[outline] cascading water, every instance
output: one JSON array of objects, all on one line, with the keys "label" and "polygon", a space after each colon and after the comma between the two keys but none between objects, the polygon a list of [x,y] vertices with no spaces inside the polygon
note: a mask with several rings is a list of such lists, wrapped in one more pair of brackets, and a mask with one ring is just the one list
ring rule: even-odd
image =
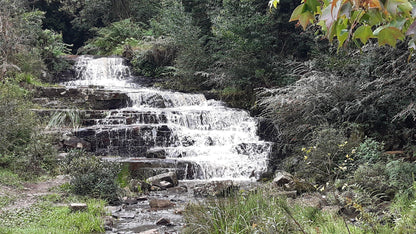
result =
[{"label": "cascading water", "polygon": [[62,84],[72,87],[87,86],[126,93],[131,100],[127,108],[110,111],[106,118],[96,122],[96,125],[79,131],[89,132],[91,128],[95,128],[95,135],[101,135],[92,140],[87,137],[92,143],[96,152],[105,155],[118,155],[126,157],[141,157],[150,151],[156,151],[163,152],[168,160],[173,160],[179,164],[183,161],[187,166],[194,165],[192,170],[198,170],[191,176],[184,175],[184,178],[217,180],[231,179],[236,180],[245,180],[252,176],[266,170],[271,144],[260,140],[256,133],[256,121],[245,111],[225,107],[220,101],[208,100],[201,94],[191,94],[161,90],[153,88],[147,88],[135,83],[128,67],[124,65],[121,58],[95,58],[87,56],[81,56],[75,65],[77,80]]}]

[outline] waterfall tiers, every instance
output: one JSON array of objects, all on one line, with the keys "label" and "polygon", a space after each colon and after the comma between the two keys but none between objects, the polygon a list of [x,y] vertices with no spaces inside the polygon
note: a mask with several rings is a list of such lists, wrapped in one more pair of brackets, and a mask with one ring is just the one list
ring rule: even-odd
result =
[{"label": "waterfall tiers", "polygon": [[[76,136],[90,143],[92,151],[99,155],[108,156],[120,156],[122,161],[128,161],[146,165],[156,161],[160,169],[177,170],[180,179],[222,180],[230,179],[237,180],[247,180],[254,175],[258,175],[267,169],[267,162],[271,147],[270,142],[261,141],[258,136],[256,119],[252,117],[245,111],[226,107],[222,102],[214,100],[207,100],[204,95],[175,92],[146,87],[137,82],[131,74],[129,67],[123,64],[123,59],[115,57],[94,58],[90,56],[80,56],[75,64],[76,79],[62,83],[67,91],[81,94],[85,103],[92,100],[96,102],[107,103],[100,106],[103,110],[96,110],[97,115],[92,114],[83,118],[82,127],[76,130]],[[105,93],[109,99],[96,97],[98,93]],[[116,109],[108,110],[112,101]],[[55,91],[58,96],[63,94],[59,91]]]}]

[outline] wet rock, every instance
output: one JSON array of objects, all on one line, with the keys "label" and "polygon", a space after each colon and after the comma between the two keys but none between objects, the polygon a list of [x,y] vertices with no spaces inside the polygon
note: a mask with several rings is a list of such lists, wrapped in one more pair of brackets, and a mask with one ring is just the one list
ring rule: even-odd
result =
[{"label": "wet rock", "polygon": [[146,99],[145,103],[152,107],[161,108],[166,108],[166,106],[164,98],[159,94],[155,94],[150,96]]},{"label": "wet rock", "polygon": [[150,189],[150,191],[159,191],[164,190],[159,186],[151,186]]},{"label": "wet rock", "polygon": [[148,197],[146,196],[141,196],[136,199],[139,201],[143,201],[148,200]]},{"label": "wet rock", "polygon": [[238,185],[234,185],[233,181],[229,180],[225,180],[227,181],[216,181],[198,185],[195,186],[194,191],[194,196],[213,197],[224,197],[234,193],[239,190],[239,186]]},{"label": "wet rock", "polygon": [[175,193],[177,194],[184,193],[188,192],[188,188],[185,186],[181,186],[177,187],[173,187],[166,189],[170,192]]},{"label": "wet rock", "polygon": [[121,210],[121,207],[119,206],[107,206],[106,205],[105,210],[110,213],[117,212]]},{"label": "wet rock", "polygon": [[111,91],[98,89],[86,88],[78,88],[56,87],[37,87],[37,88],[34,94],[34,98],[46,98],[50,101],[48,102],[42,99],[42,103],[47,103],[44,107],[55,108],[82,107],[82,108],[89,109],[101,110],[108,109],[117,109],[127,107],[129,102],[131,101],[127,94],[115,91]]},{"label": "wet rock", "polygon": [[148,158],[154,158],[165,159],[166,157],[166,151],[163,149],[151,149],[147,151],[145,155],[147,159]]},{"label": "wet rock", "polygon": [[273,179],[273,183],[274,183],[278,186],[284,186],[285,184],[289,184],[289,183],[293,182],[293,176],[291,174],[284,171],[278,171],[276,174],[275,178]]},{"label": "wet rock", "polygon": [[104,229],[108,231],[112,230],[112,228],[114,224],[114,218],[110,216],[106,216],[104,219]]},{"label": "wet rock", "polygon": [[87,204],[83,203],[71,203],[69,206],[69,207],[71,211],[71,212],[80,211],[85,211],[87,208]]},{"label": "wet rock", "polygon": [[123,198],[123,203],[129,205],[137,204],[138,202],[139,201],[135,198],[125,198],[124,200]]},{"label": "wet rock", "polygon": [[91,149],[91,144],[88,142],[82,139],[72,136],[74,137],[70,137],[67,139],[63,140],[62,144],[65,149],[84,149],[88,151]]},{"label": "wet rock", "polygon": [[169,200],[159,199],[153,199],[149,201],[149,204],[151,208],[169,208],[174,206],[175,204]]},{"label": "wet rock", "polygon": [[156,223],[156,225],[170,226],[172,225],[170,220],[166,218],[160,218]]},{"label": "wet rock", "polygon": [[175,172],[167,172],[169,173],[165,173],[154,176],[147,179],[147,182],[155,186],[157,186],[163,189],[173,187],[178,185],[178,181],[177,176]]},{"label": "wet rock", "polygon": [[133,219],[135,216],[136,215],[135,212],[116,212],[118,213],[113,213],[112,216],[116,218],[131,219]]},{"label": "wet rock", "polygon": [[150,230],[145,231],[143,232],[138,233],[140,234],[159,234],[159,231],[156,229],[152,229]]},{"label": "wet rock", "polygon": [[311,192],[316,190],[314,186],[310,183],[302,179],[299,179],[284,171],[278,171],[276,174],[275,178],[273,179],[273,183],[277,186],[287,191],[291,191],[295,190],[299,194],[306,192]]}]

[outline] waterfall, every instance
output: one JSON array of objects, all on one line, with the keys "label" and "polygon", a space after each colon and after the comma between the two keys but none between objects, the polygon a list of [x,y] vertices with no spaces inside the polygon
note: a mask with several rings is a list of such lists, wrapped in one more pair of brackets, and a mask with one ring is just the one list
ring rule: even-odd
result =
[{"label": "waterfall", "polygon": [[96,152],[103,155],[117,155],[127,157],[143,157],[150,152],[163,152],[168,160],[172,160],[179,165],[186,165],[186,172],[190,171],[188,167],[192,165],[193,170],[198,170],[192,175],[184,178],[221,180],[228,179],[245,180],[254,174],[266,171],[268,157],[272,144],[260,140],[256,133],[257,129],[256,119],[250,116],[248,112],[227,107],[220,101],[208,100],[201,94],[191,94],[144,87],[136,83],[127,66],[123,64],[123,59],[114,57],[102,58],[95,58],[88,56],[80,56],[75,66],[77,74],[77,80],[62,84],[71,87],[85,86],[126,93],[131,100],[129,107],[110,111],[105,119],[97,120],[95,125],[80,130],[80,134],[92,143]]}]

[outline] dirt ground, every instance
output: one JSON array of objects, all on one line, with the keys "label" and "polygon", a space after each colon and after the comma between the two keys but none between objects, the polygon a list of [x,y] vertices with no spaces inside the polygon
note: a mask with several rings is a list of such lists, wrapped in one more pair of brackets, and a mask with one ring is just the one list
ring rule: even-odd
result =
[{"label": "dirt ground", "polygon": [[4,211],[11,210],[15,210],[23,208],[29,207],[37,202],[40,197],[45,195],[58,193],[51,191],[51,189],[70,181],[69,180],[68,176],[61,175],[54,178],[49,179],[45,181],[40,182],[28,183],[23,184],[23,187],[17,188],[1,185],[0,186],[0,197],[8,197],[12,202],[4,207],[0,208],[0,215]]}]

